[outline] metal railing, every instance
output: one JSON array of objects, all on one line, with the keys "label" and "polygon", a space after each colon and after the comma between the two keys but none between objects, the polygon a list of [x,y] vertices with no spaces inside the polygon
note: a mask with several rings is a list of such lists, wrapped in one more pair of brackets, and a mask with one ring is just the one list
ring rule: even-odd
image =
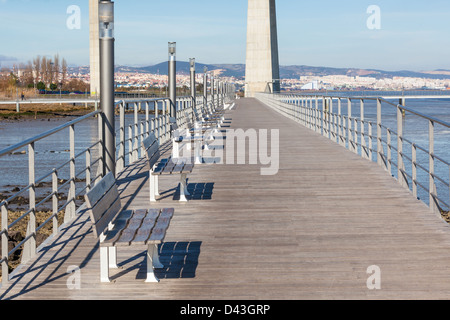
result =
[{"label": "metal railing", "polygon": [[389,91],[383,90],[363,90],[361,91],[329,91],[323,92],[319,94],[315,92],[310,92],[298,93],[295,95],[304,96],[314,96],[319,95],[319,96],[340,97],[344,98],[349,97],[376,97],[374,98],[382,97],[386,98],[391,97],[406,97],[434,97],[438,98],[443,97],[450,97],[450,90],[401,90],[403,91],[393,90]]},{"label": "metal railing", "polygon": [[[349,97],[321,95],[257,94],[257,98],[273,109],[301,124],[339,144],[364,158],[377,163],[381,166],[403,186],[412,192],[414,196],[427,204],[433,212],[440,214],[450,209],[450,163],[449,159],[450,143],[450,123],[422,113],[408,107],[390,102],[382,98],[350,96]],[[406,122],[407,118],[415,120],[414,127],[407,128]],[[423,130],[419,133],[419,125],[423,121]],[[354,108],[355,102],[359,104],[359,108]]]},{"label": "metal railing", "polygon": [[[21,264],[29,261],[40,249],[36,242],[36,234],[52,221],[52,234],[49,238],[57,234],[63,224],[71,221],[82,205],[76,199],[89,191],[91,187],[109,171],[105,166],[103,155],[103,113],[98,110],[0,151],[0,158],[5,157],[19,150],[26,149],[28,168],[23,169],[28,171],[28,185],[6,199],[0,202],[1,220],[1,227],[0,231],[1,247],[0,263],[2,267],[2,284],[8,283],[10,277],[9,258],[22,247]],[[170,116],[167,111],[171,101],[167,98],[155,98],[151,99],[129,99],[116,101],[115,106],[119,126],[116,132],[116,172],[120,173],[127,166],[137,161],[144,156],[144,150],[141,150],[141,141],[153,132],[162,144],[170,140],[171,136]],[[40,177],[36,178],[36,156],[35,145],[44,139],[69,129],[68,145],[69,159]],[[195,105],[192,97],[179,97],[176,102],[177,108],[177,124],[182,129],[188,122],[185,116],[193,117],[195,107],[200,114],[203,109],[215,109],[227,99],[232,99],[233,94],[224,92],[207,97],[208,106],[204,106],[204,96],[196,98]],[[97,128],[98,134],[88,147],[81,147],[76,145],[76,125],[97,116]],[[28,209],[12,222],[10,205],[13,201],[28,192]],[[20,224],[27,224],[25,238],[10,249],[8,236],[11,229]],[[52,191],[37,202],[36,198],[37,186],[41,183],[46,181],[50,183]],[[41,223],[37,223],[38,208],[52,202],[52,211]],[[69,175],[68,179],[61,179],[59,172],[68,167]],[[76,172],[82,157],[84,157],[84,165]],[[60,223],[62,214],[64,218],[64,223]],[[60,206],[61,199],[65,203]]]}]

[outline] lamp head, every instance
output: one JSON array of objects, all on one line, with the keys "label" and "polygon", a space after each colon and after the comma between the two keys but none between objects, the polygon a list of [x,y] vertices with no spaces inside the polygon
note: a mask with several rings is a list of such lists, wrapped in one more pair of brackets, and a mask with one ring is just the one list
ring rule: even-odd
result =
[{"label": "lamp head", "polygon": [[101,39],[109,39],[114,37],[114,3],[111,1],[104,0],[99,2],[99,30]]}]

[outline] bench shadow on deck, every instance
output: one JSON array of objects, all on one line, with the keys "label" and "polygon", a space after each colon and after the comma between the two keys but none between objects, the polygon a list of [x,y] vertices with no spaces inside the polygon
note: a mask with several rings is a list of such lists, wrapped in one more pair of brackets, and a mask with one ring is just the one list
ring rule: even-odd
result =
[{"label": "bench shadow on deck", "polygon": [[[160,247],[161,261],[166,267],[154,273],[162,281],[157,284],[145,284],[145,250],[118,252],[120,269],[111,274],[112,284],[99,284],[99,246],[92,234],[90,218],[82,213],[40,252],[38,256],[16,273],[9,288],[0,289],[0,299],[216,299],[409,299],[450,298],[450,280],[447,269],[450,259],[450,231],[448,225],[429,212],[426,206],[418,201],[380,168],[311,131],[280,115],[253,99],[241,99],[225,128],[280,128],[280,171],[275,177],[260,176],[260,166],[238,165],[198,165],[190,176],[187,187],[192,196],[188,203],[179,203],[178,177],[161,179],[159,201],[149,207],[175,207],[175,213],[165,241]],[[148,171],[145,161],[141,160],[125,169],[117,181],[123,206],[132,209],[149,206]],[[366,283],[368,276],[367,267],[378,264],[382,271],[382,290],[368,290]],[[82,273],[80,290],[68,290],[69,266],[78,266]],[[169,152],[170,145],[165,145],[165,153]]]}]

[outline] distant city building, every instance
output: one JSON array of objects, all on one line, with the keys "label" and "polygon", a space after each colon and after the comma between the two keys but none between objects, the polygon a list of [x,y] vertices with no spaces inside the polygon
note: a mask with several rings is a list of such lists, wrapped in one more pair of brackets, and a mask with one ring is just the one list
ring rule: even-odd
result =
[{"label": "distant city building", "polygon": [[301,89],[302,90],[317,90],[319,89],[318,82],[319,81],[315,81],[311,82],[307,84],[302,86]]}]

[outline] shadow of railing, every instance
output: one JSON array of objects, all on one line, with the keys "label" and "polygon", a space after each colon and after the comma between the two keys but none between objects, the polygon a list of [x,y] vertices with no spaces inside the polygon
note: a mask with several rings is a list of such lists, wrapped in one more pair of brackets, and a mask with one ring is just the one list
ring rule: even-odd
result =
[{"label": "shadow of railing", "polygon": [[[50,238],[48,246],[44,244],[32,263],[28,266],[24,265],[17,269],[16,274],[11,274],[10,285],[0,294],[0,300],[7,299],[13,299],[56,281],[67,276],[67,271],[64,267],[66,262],[79,246],[88,234],[92,232],[91,228],[86,229],[86,224],[90,224],[90,219],[82,211],[72,222],[65,226],[62,226],[60,231],[55,238]],[[87,254],[79,266],[80,270],[84,267],[98,249],[97,243]],[[22,280],[29,274],[32,274],[32,278],[23,285],[18,293],[11,296],[8,295],[15,287],[20,285]],[[45,278],[40,277],[45,275]]]}]

